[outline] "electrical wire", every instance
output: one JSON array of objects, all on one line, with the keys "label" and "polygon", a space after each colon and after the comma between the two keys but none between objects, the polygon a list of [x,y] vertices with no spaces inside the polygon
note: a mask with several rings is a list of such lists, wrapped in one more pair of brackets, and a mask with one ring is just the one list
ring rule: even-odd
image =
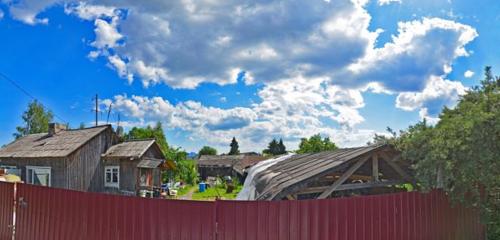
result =
[{"label": "electrical wire", "polygon": [[34,100],[38,102],[45,108],[51,111],[54,116],[61,121],[65,123],[69,123],[56,114],[42,102],[35,97],[31,94],[25,89],[18,84],[18,83],[1,72],[0,73],[0,77],[3,79],[7,81],[23,93],[27,96]]}]

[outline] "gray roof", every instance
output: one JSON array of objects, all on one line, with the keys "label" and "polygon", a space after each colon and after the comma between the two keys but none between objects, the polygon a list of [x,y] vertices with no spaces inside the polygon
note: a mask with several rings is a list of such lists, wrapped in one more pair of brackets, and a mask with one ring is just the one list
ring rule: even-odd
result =
[{"label": "gray roof", "polygon": [[295,155],[272,166],[256,175],[255,177],[256,187],[258,194],[257,199],[272,199],[284,189],[308,179],[313,178],[323,173],[333,171],[342,164],[355,159],[374,150],[384,147],[386,145],[374,145],[372,146],[340,149],[333,151],[328,151],[316,153]]},{"label": "gray roof", "polygon": [[242,154],[238,155],[202,155],[199,159],[197,163],[200,168],[205,166],[210,167],[231,167],[240,174],[243,174],[246,168],[252,166],[258,162],[266,159],[265,157],[257,155],[256,156],[252,155],[247,155]]},{"label": "gray roof", "polygon": [[241,160],[246,156],[242,155],[202,155],[198,160],[198,165],[201,166],[214,166],[227,167],[231,167]]},{"label": "gray roof", "polygon": [[23,137],[15,141],[0,149],[0,158],[29,158],[66,157],[84,145],[90,140],[104,131],[108,128],[110,128],[110,125],[99,126],[90,128],[69,130],[64,130],[56,134],[51,136],[47,133],[31,134]]},{"label": "gray roof", "polygon": [[133,140],[124,142],[114,145],[107,150],[103,157],[108,159],[113,158],[131,158],[136,159],[141,158],[148,149],[155,144],[155,139],[147,139],[145,140]]},{"label": "gray roof", "polygon": [[164,161],[157,159],[145,158],[138,163],[137,167],[140,168],[155,168],[159,167],[162,163]]}]

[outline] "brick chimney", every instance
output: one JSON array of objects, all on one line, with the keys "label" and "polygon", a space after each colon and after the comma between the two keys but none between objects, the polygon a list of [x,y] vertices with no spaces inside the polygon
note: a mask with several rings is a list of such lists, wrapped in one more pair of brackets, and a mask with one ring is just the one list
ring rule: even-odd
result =
[{"label": "brick chimney", "polygon": [[55,135],[62,131],[67,130],[67,129],[66,125],[57,123],[49,123],[48,130],[48,134],[51,136]]}]

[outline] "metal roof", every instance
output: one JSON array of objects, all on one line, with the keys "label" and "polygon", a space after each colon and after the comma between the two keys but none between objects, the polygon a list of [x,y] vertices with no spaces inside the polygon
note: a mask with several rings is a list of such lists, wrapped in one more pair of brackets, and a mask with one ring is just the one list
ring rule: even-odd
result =
[{"label": "metal roof", "polygon": [[355,159],[374,150],[386,146],[384,145],[375,145],[363,147],[338,149],[334,151],[330,151],[308,154],[301,154],[295,155],[283,161],[279,162],[265,170],[255,176],[256,189],[258,194],[256,199],[272,199],[283,190],[293,185],[301,182],[305,180],[313,178],[323,173],[335,171],[336,168],[342,164]]},{"label": "metal roof", "polygon": [[147,139],[145,140],[133,140],[120,143],[112,146],[103,154],[103,158],[108,158],[106,159],[115,158],[131,158],[136,159],[141,158],[146,151],[155,143],[155,139]]},{"label": "metal roof", "polygon": [[84,145],[90,140],[110,127],[110,125],[99,126],[90,128],[69,130],[63,130],[54,135],[50,135],[47,133],[31,134],[23,137],[15,141],[0,149],[0,158],[41,158],[64,157],[69,155]]}]

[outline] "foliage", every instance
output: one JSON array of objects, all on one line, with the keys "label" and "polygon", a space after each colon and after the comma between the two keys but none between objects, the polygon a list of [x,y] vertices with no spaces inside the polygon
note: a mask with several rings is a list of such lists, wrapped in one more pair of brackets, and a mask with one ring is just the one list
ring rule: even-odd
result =
[{"label": "foliage", "polygon": [[306,138],[302,138],[297,151],[297,153],[314,153],[323,151],[334,150],[338,149],[338,147],[327,137],[326,136],[323,140],[320,134],[317,134],[312,136],[308,139]]},{"label": "foliage", "polygon": [[195,200],[210,200],[212,201],[219,197],[226,200],[231,200],[236,198],[238,194],[242,189],[243,185],[236,185],[235,188],[232,193],[226,193],[226,186],[223,184],[219,184],[218,186],[212,187],[207,188],[204,192],[199,192],[198,188],[193,192],[192,199]]},{"label": "foliage", "polygon": [[13,134],[16,139],[25,136],[29,134],[40,133],[48,132],[48,125],[53,119],[53,113],[45,108],[42,104],[35,100],[28,104],[28,109],[24,112],[22,116],[23,122],[23,126],[17,126],[16,129],[17,132]]},{"label": "foliage", "polygon": [[440,116],[440,121],[434,126],[429,126],[425,120],[400,132],[399,136],[384,139],[402,151],[404,159],[410,161],[415,169],[417,178],[421,186],[427,189],[439,187],[448,192],[453,199],[476,207],[480,207],[488,223],[488,236],[492,239],[500,239],[500,205],[498,196],[500,191],[500,78],[494,78],[491,72],[491,67],[486,67],[485,72],[485,79],[481,82],[481,86],[472,88],[460,100],[454,109],[444,108]]},{"label": "foliage", "polygon": [[217,155],[217,151],[216,149],[209,146],[203,146],[202,149],[199,150],[198,155],[198,156],[207,155]]},{"label": "foliage", "polygon": [[227,154],[232,155],[238,155],[240,153],[239,150],[239,145],[235,137],[234,136],[231,142],[230,147],[231,147],[229,153]]},{"label": "foliage", "polygon": [[279,142],[275,139],[274,139],[269,143],[268,148],[263,151],[264,154],[277,155],[285,154],[286,152],[286,147],[284,144],[282,139],[281,138]]},{"label": "foliage", "polygon": [[148,126],[145,128],[134,127],[125,135],[125,139],[155,139],[159,146],[161,150],[164,154],[168,160],[173,160],[176,164],[176,168],[174,172],[166,172],[163,177],[164,181],[168,181],[170,179],[174,179],[177,181],[183,181],[188,184],[196,184],[197,179],[197,175],[196,164],[192,161],[187,159],[187,153],[180,148],[174,148],[169,146],[166,139],[161,123],[158,121],[154,127]]},{"label": "foliage", "polygon": [[194,185],[196,184],[198,179],[196,167],[196,162],[193,160],[180,160],[182,161],[178,161],[176,165],[176,169],[174,177],[176,181],[182,181],[189,185]]}]

